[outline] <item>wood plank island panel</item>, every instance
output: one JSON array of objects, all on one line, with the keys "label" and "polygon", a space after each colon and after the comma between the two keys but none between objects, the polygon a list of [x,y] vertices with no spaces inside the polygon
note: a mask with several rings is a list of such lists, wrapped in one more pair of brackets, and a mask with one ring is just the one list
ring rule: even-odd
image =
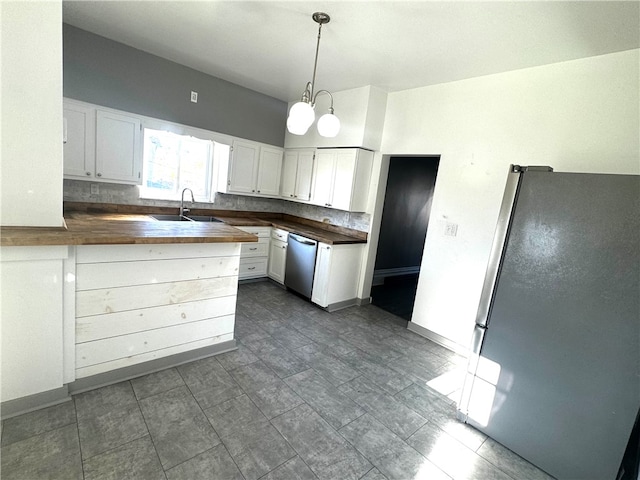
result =
[{"label": "wood plank island panel", "polygon": [[202,245],[126,245],[76,246],[76,340],[75,370],[77,379],[108,372],[198,348],[233,340],[241,242]]}]

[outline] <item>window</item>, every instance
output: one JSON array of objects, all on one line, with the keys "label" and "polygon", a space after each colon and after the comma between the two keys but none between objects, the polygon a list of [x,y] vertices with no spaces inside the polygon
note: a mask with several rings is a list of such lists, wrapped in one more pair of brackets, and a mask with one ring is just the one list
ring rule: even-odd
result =
[{"label": "window", "polygon": [[145,128],[143,144],[143,181],[140,190],[140,197],[159,199],[179,199],[183,189],[188,187],[192,190],[197,201],[207,202],[211,200],[212,170],[214,142],[197,138],[193,136],[177,134],[167,131]]}]

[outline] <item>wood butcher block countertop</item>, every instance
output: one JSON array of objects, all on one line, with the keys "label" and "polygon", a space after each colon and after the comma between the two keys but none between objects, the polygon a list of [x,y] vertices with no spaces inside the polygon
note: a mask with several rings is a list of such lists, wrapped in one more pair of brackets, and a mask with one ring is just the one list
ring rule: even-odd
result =
[{"label": "wood butcher block countertop", "polygon": [[159,221],[149,216],[155,214],[175,213],[175,209],[157,208],[155,212],[148,212],[149,208],[123,205],[74,203],[70,205],[65,204],[65,217],[66,227],[0,227],[0,246],[100,245],[121,244],[207,243],[234,242],[256,242],[258,237],[234,227],[261,226],[272,226],[328,244],[343,244],[366,243],[367,233],[289,215],[258,212],[234,212],[232,217],[229,211],[192,210],[191,215],[213,215],[222,222],[197,222]]}]

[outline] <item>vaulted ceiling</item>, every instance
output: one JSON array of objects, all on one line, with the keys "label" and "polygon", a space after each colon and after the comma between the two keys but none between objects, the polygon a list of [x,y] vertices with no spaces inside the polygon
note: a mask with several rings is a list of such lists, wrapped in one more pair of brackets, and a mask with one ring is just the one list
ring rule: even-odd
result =
[{"label": "vaulted ceiling", "polygon": [[450,1],[108,1],[63,1],[63,22],[286,101],[298,100],[307,81],[311,81],[318,28],[310,14],[321,10],[331,16],[330,23],[322,27],[316,87],[337,91],[373,84],[390,92],[631,49],[640,47],[640,1],[590,1],[498,1],[492,2]]}]

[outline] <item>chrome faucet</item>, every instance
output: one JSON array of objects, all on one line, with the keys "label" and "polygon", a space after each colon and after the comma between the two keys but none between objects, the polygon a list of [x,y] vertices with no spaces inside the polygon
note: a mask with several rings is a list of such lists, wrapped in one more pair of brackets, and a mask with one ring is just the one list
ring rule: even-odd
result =
[{"label": "chrome faucet", "polygon": [[184,188],[182,191],[180,209],[179,215],[182,216],[186,216],[190,211],[190,209],[185,207],[184,205],[184,201],[185,191],[189,191],[191,195],[191,204],[195,203],[193,191],[189,188]]}]

